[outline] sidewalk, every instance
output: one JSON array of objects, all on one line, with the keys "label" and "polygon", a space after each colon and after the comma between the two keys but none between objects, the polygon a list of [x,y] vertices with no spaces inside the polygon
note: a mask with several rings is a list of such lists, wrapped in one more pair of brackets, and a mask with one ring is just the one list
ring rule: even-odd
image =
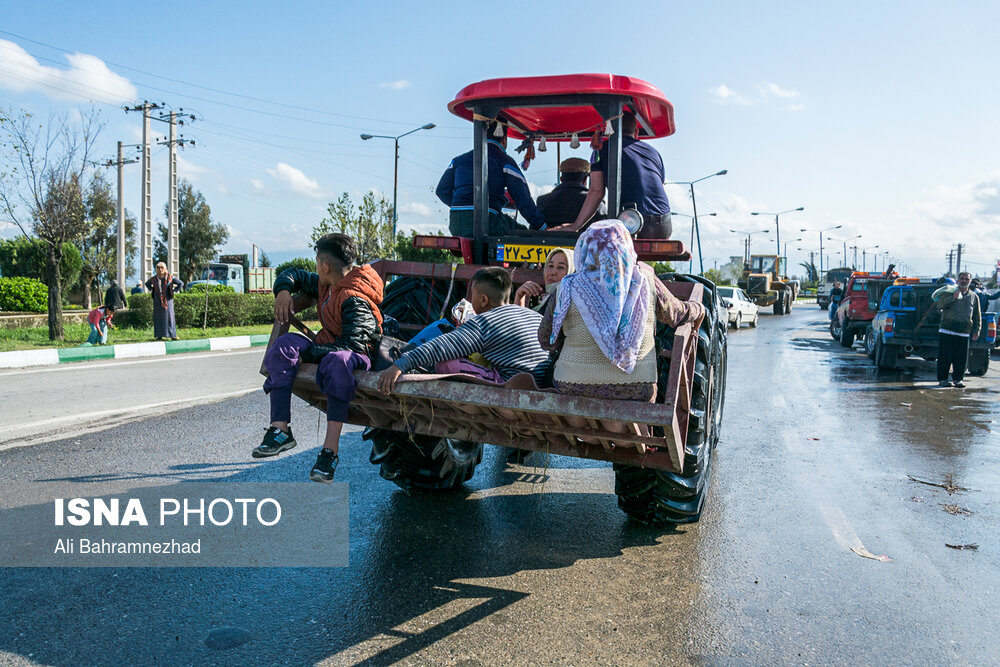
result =
[{"label": "sidewalk", "polygon": [[11,368],[20,368],[109,359],[131,359],[143,357],[153,357],[179,353],[241,349],[267,345],[269,334],[251,335],[223,337],[193,340],[167,341],[159,341],[99,346],[90,346],[13,351],[0,353],[0,369]]}]

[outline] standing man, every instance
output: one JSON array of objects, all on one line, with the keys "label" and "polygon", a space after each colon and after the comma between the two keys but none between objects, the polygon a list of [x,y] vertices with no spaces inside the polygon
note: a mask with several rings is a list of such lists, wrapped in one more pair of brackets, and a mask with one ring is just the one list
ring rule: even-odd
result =
[{"label": "standing man", "polygon": [[[977,295],[970,290],[971,274],[963,271],[957,278],[957,289],[950,293],[940,296],[935,302],[935,307],[941,310],[941,321],[939,331],[939,347],[937,365],[937,375],[940,387],[948,387],[965,388],[964,377],[968,360],[969,342],[978,340],[981,327],[980,301]],[[951,369],[953,382],[948,382],[949,369]],[[937,292],[949,288],[945,287]]]},{"label": "standing man", "polygon": [[265,355],[263,362],[269,373],[263,389],[269,396],[271,422],[260,445],[250,455],[255,458],[271,457],[294,447],[296,443],[290,429],[292,388],[300,361],[318,364],[315,381],[327,398],[327,426],[324,444],[310,473],[311,481],[331,483],[339,460],[339,440],[343,425],[348,416],[348,405],[355,395],[354,369],[368,370],[380,340],[382,317],[379,307],[383,297],[384,282],[369,264],[356,264],[358,253],[354,241],[347,235],[335,233],[322,236],[315,242],[317,273],[290,268],[277,277],[274,285],[276,322],[287,323],[293,314],[292,292],[302,292],[317,299],[319,319],[322,327],[314,342],[296,333],[288,333],[278,338]]},{"label": "standing man", "polygon": [[[513,220],[501,212],[507,202],[506,193],[510,194],[518,210],[525,218],[533,230],[546,230],[546,219],[531,197],[526,179],[514,159],[506,153],[507,138],[505,126],[494,122],[487,125],[488,175],[489,203],[489,216],[486,233],[492,236],[502,235],[513,229],[524,229]],[[453,159],[441,178],[436,189],[436,194],[442,202],[450,207],[450,218],[449,231],[453,236],[470,237],[474,235],[473,211],[474,207],[473,150]],[[495,137],[498,130],[502,137]]]},{"label": "standing man", "polygon": [[[588,194],[588,180],[591,169],[589,162],[580,158],[568,158],[560,163],[560,183],[549,193],[538,197],[537,204],[549,225],[560,225],[574,222],[582,209]],[[598,209],[588,222],[605,218],[608,212],[602,200]]]},{"label": "standing man", "polygon": [[839,281],[835,280],[831,289],[830,294],[829,317],[832,322],[838,309],[843,293],[842,285]]},{"label": "standing man", "polygon": [[104,300],[104,304],[113,306],[114,310],[120,310],[126,308],[125,294],[121,287],[115,279],[112,279],[109,287],[106,292]]},{"label": "standing man", "polygon": [[156,341],[167,337],[173,340],[178,340],[177,334],[173,299],[175,292],[183,289],[184,283],[177,278],[167,273],[167,268],[165,262],[160,262],[155,265],[156,273],[145,284],[152,294],[154,334]]},{"label": "standing man", "polygon": [[[664,188],[665,174],[662,158],[657,150],[647,143],[638,140],[638,125],[633,113],[627,110],[622,115],[621,209],[634,208],[643,216],[643,226],[635,238],[648,239],[668,239],[672,231],[669,202]],[[563,230],[568,231],[578,231],[591,219],[604,197],[609,148],[606,142],[598,152],[596,160],[592,166],[588,193],[583,206],[575,221]]]}]

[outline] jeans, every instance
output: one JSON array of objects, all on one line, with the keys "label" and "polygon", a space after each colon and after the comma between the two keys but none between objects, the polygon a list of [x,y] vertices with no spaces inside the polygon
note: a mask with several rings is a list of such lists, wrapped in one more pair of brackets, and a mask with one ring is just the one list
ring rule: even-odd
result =
[{"label": "jeans", "polygon": [[97,324],[90,323],[91,331],[87,341],[90,344],[106,344],[108,336],[108,327],[106,321],[102,320]]},{"label": "jeans", "polygon": [[[264,362],[269,374],[263,386],[270,399],[271,422],[291,422],[290,406],[293,385],[300,361],[301,352],[311,346],[311,341],[297,334],[289,333],[278,338],[265,355]],[[348,405],[354,399],[356,383],[352,372],[357,369],[370,370],[369,358],[350,351],[335,351],[325,355],[318,365],[316,379],[320,389],[327,397],[327,421],[346,422],[348,415]]]},{"label": "jeans", "polygon": [[939,382],[947,381],[950,367],[952,371],[952,379],[956,382],[963,381],[965,374],[968,360],[970,339],[966,337],[943,333],[939,333],[939,346],[937,364],[937,377]]},{"label": "jeans", "polygon": [[[474,238],[474,216],[472,210],[452,210],[450,214],[449,231],[452,236],[456,236],[470,238]],[[486,231],[487,236],[502,236],[513,230],[527,230],[525,226],[518,224],[515,220],[504,214],[490,211]]]}]

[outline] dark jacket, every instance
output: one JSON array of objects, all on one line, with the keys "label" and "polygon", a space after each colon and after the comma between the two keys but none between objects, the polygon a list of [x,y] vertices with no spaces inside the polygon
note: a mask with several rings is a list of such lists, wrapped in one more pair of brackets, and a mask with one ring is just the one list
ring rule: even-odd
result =
[{"label": "dark jacket", "polygon": [[126,301],[124,292],[115,280],[112,282],[105,294],[104,301],[104,305],[113,305],[116,311],[126,308]]},{"label": "dark jacket", "polygon": [[[341,309],[342,319],[342,328],[340,336],[332,343],[322,345],[314,344],[302,354],[302,360],[311,363],[318,362],[327,352],[345,350],[370,357],[377,351],[381,336],[381,331],[370,303],[361,297],[349,297],[344,302]],[[302,293],[319,299],[319,278],[318,274],[299,269],[288,269],[275,280],[273,291],[276,296],[281,291],[288,291],[292,294]]]},{"label": "dark jacket", "polygon": [[[538,230],[546,227],[545,217],[535,204],[531,196],[526,179],[514,159],[510,157],[499,143],[490,139],[488,143],[488,172],[489,206],[491,211],[499,214],[506,204],[505,191],[510,193],[518,210],[527,221],[532,229]],[[470,151],[453,159],[441,178],[435,192],[439,199],[453,210],[473,209],[473,152]]]},{"label": "dark jacket", "polygon": [[[537,202],[538,208],[543,212],[547,225],[556,225],[575,222],[577,216],[582,208],[588,192],[588,187],[581,183],[561,183],[549,193],[538,197]],[[607,209],[602,201],[591,220],[607,218]]]}]

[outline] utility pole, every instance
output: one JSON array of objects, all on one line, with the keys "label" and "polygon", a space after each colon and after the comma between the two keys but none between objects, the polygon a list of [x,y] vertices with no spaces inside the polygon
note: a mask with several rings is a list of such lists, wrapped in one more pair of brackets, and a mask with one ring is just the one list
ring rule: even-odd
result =
[{"label": "utility pole", "polygon": [[959,243],[957,246],[956,272],[956,276],[962,271],[961,266],[963,244]]},{"label": "utility pole", "polygon": [[947,255],[948,263],[948,269],[947,276],[951,276],[953,272],[954,249],[950,249]]},{"label": "utility pole", "polygon": [[[175,276],[180,273],[179,260],[179,229],[178,206],[177,165],[177,146],[183,147],[187,144],[195,146],[194,140],[185,140],[182,135],[178,139],[176,130],[177,124],[184,125],[183,115],[179,118],[177,112],[171,111],[166,114],[160,114],[159,120],[169,123],[169,132],[167,140],[158,142],[159,145],[167,145],[169,150],[168,165],[168,177],[169,183],[167,236],[166,240],[168,273]],[[186,115],[192,121],[196,120],[193,114]],[[183,108],[178,110],[183,114]]]},{"label": "utility pole", "polygon": [[153,273],[152,260],[153,253],[151,207],[151,154],[149,140],[151,111],[161,108],[161,104],[151,103],[145,101],[140,105],[132,107],[125,107],[125,112],[141,111],[143,118],[141,159],[142,163],[140,222],[140,262],[139,273],[140,283],[144,284]]},{"label": "utility pole", "polygon": [[125,254],[125,235],[123,170],[124,165],[137,162],[137,159],[124,159],[123,150],[123,144],[120,140],[117,144],[117,160],[109,160],[104,164],[109,167],[117,166],[117,282],[124,290],[126,277]]}]

